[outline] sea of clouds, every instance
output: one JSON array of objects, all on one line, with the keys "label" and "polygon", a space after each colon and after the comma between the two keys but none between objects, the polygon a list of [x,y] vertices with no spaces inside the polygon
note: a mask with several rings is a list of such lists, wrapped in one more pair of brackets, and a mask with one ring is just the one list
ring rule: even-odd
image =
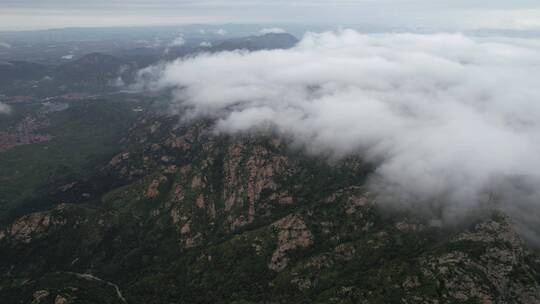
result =
[{"label": "sea of clouds", "polygon": [[[202,55],[157,66],[141,71],[144,87],[156,89],[174,89],[173,102],[187,110],[184,114],[187,118],[208,116],[217,117],[216,130],[229,133],[242,132],[270,125],[310,152],[337,158],[358,153],[378,166],[373,181],[374,188],[392,196],[395,201],[445,201],[448,216],[456,216],[495,197],[503,198],[505,193],[515,193],[502,204],[538,213],[540,180],[540,40],[502,37],[473,37],[462,34],[411,34],[407,33],[363,34],[350,29],[336,32],[308,33],[293,49],[251,52],[238,51]],[[529,185],[525,194],[521,189],[523,184]]]}]

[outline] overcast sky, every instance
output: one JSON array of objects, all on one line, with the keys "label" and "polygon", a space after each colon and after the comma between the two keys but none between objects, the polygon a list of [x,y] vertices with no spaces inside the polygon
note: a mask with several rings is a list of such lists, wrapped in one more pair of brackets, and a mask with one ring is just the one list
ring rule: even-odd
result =
[{"label": "overcast sky", "polygon": [[164,25],[198,23],[318,23],[349,25],[354,24],[368,24],[376,26],[398,26],[452,29],[490,28],[533,29],[540,29],[540,1],[536,0],[348,0],[325,1],[319,0],[274,0],[270,1],[256,0],[137,0],[133,1],[121,0],[0,0],[0,30],[22,30],[42,28],[139,25]]}]

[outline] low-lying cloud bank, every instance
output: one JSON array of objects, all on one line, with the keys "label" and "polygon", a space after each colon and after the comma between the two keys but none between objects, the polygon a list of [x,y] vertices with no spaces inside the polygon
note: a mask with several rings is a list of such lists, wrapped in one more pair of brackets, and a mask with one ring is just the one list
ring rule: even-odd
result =
[{"label": "low-lying cloud bank", "polygon": [[0,103],[0,114],[10,114],[11,112],[11,107],[8,105],[1,102]]},{"label": "low-lying cloud bank", "polygon": [[[160,88],[175,88],[174,101],[189,109],[189,116],[219,116],[218,130],[225,132],[238,132],[269,124],[292,138],[311,152],[340,157],[354,153],[360,153],[377,164],[378,185],[402,198],[452,202],[447,206],[450,214],[476,207],[490,198],[486,193],[498,193],[509,180],[540,181],[540,40],[468,37],[461,34],[386,34],[366,35],[350,30],[317,34],[307,34],[294,49],[252,52],[229,52],[202,55],[142,71],[143,79],[154,79],[144,85]],[[527,196],[534,208],[540,206],[540,202]]]},{"label": "low-lying cloud bank", "polygon": [[284,29],[276,27],[272,27],[274,28],[264,28],[259,31],[259,33],[263,35],[268,34],[273,34],[286,33],[286,31]]}]

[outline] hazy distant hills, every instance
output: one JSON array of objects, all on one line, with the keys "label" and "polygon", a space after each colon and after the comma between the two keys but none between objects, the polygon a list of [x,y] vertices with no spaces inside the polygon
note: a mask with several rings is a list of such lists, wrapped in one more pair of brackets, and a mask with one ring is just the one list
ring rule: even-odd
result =
[{"label": "hazy distant hills", "polygon": [[290,34],[286,33],[270,33],[265,35],[257,36],[251,36],[242,38],[226,40],[215,46],[210,48],[210,52],[229,51],[239,49],[243,49],[253,51],[260,50],[281,49],[285,49],[293,47],[298,41],[297,38]]},{"label": "hazy distant hills", "polygon": [[224,51],[243,50],[253,51],[262,50],[291,48],[298,42],[297,38],[290,34],[284,33],[270,33],[264,35],[220,40],[215,45],[201,46],[186,46],[153,48],[147,47],[137,48],[115,53],[113,55],[96,52],[91,53],[57,66],[40,64],[24,61],[11,61],[0,65],[0,87],[8,88],[13,85],[25,87],[47,86],[54,88],[59,86],[68,87],[72,85],[107,86],[132,82],[138,70],[163,60],[168,61],[203,52],[208,52],[212,53]]},{"label": "hazy distant hills", "polygon": [[55,78],[60,81],[82,82],[86,83],[86,82],[106,85],[108,81],[117,77],[119,73],[125,65],[124,61],[116,57],[104,54],[96,53],[91,53],[77,60],[61,66],[55,71]]},{"label": "hazy distant hills", "polygon": [[11,61],[9,62],[0,63],[0,86],[4,85],[17,80],[21,81],[25,81],[38,80],[46,76],[51,72],[51,68],[43,65],[24,61]]},{"label": "hazy distant hills", "polygon": [[244,50],[252,51],[278,49],[287,49],[292,47],[299,41],[296,37],[287,33],[271,33],[257,36],[252,36],[222,40],[207,46],[200,46],[196,47],[184,46],[168,49],[164,57],[167,60],[172,60],[189,55],[196,54],[202,52],[213,53],[225,51]]}]

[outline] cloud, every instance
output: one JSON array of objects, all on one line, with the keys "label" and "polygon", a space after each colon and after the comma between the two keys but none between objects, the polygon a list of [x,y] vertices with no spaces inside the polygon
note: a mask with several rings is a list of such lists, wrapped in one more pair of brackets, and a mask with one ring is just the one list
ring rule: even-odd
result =
[{"label": "cloud", "polygon": [[263,34],[280,33],[286,33],[286,31],[284,29],[275,27],[273,28],[264,28],[259,31],[259,33],[265,35]]},{"label": "cloud", "polygon": [[211,30],[203,29],[199,29],[198,31],[201,35],[212,34],[222,36],[224,36],[228,34],[228,32],[226,29],[220,28],[218,29]]},{"label": "cloud", "polygon": [[10,114],[11,112],[11,107],[8,105],[4,103],[0,102],[0,114]]},{"label": "cloud", "polygon": [[8,49],[12,47],[9,43],[1,42],[0,43],[0,48],[8,48]]},{"label": "cloud", "polygon": [[212,47],[212,43],[210,42],[204,41],[200,43],[200,47],[206,47],[204,48],[208,47]]},{"label": "cloud", "polygon": [[183,35],[181,35],[171,41],[168,45],[170,47],[178,47],[182,46],[186,43],[185,39]]},{"label": "cloud", "polygon": [[503,10],[499,9],[483,10],[471,10],[463,14],[464,18],[469,21],[469,26],[484,29],[499,29],[522,30],[536,30],[540,29],[540,9],[530,9],[507,9]]},{"label": "cloud", "polygon": [[220,28],[221,29],[216,29],[218,30],[213,31],[216,35],[223,36],[227,35],[227,30]]},{"label": "cloud", "polygon": [[184,45],[185,45],[186,41],[183,35],[181,34],[168,43],[163,53],[166,55],[169,54],[171,48],[180,47]]},{"label": "cloud", "polygon": [[[540,61],[540,40],[470,37],[460,34],[378,34],[366,35],[350,30],[317,34],[307,34],[297,46],[291,49],[253,52],[227,52],[204,55],[150,68],[142,72],[147,85],[156,88],[175,88],[174,102],[187,109],[186,117],[217,117],[217,131],[230,133],[241,132],[271,125],[278,131],[304,147],[309,152],[338,158],[357,153],[378,167],[372,181],[373,188],[397,201],[442,202],[447,218],[458,216],[466,210],[478,207],[515,180],[540,180],[540,86],[538,72]],[[539,208],[539,200],[530,200]]]}]

